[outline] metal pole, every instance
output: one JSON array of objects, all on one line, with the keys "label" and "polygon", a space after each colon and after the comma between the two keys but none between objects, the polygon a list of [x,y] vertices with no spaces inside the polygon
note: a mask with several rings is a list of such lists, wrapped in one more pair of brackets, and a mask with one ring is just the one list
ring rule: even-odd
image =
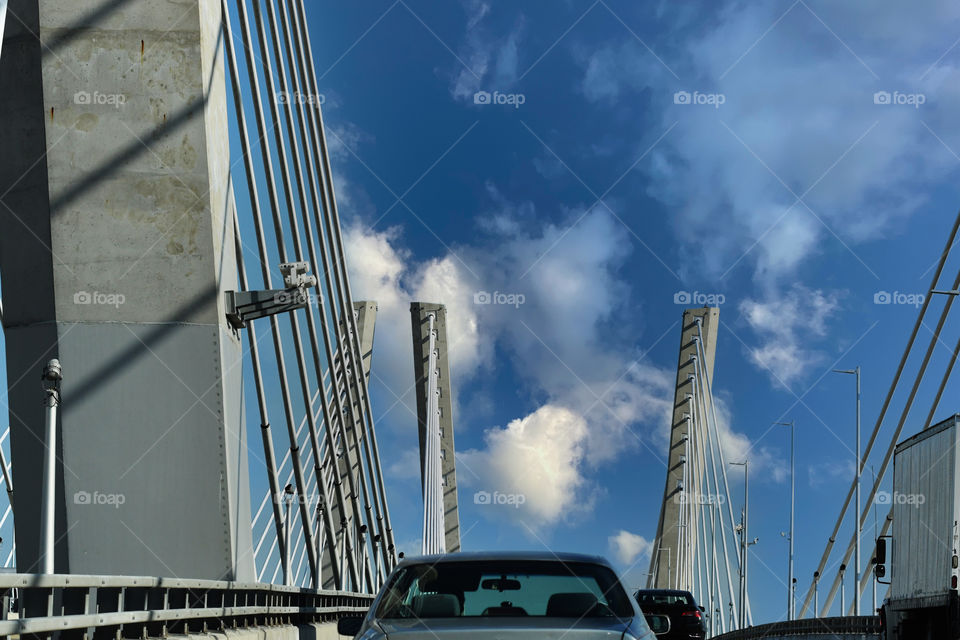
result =
[{"label": "metal pole", "polygon": [[819,571],[814,571],[814,610],[813,614],[814,618],[818,617],[819,607],[819,597],[818,586],[820,574]]},{"label": "metal pole", "polygon": [[748,531],[749,513],[748,509],[749,501],[749,483],[748,460],[744,460],[745,481],[744,506],[743,541],[743,591],[741,609],[741,615],[743,620],[741,628],[745,628],[747,619],[746,612],[746,604],[748,597],[748,549],[749,545],[748,538]]},{"label": "metal pole", "polygon": [[795,619],[795,611],[793,594],[794,584],[794,544],[795,522],[795,422],[792,420],[788,422],[776,422],[777,425],[789,426],[791,430],[790,442],[791,458],[791,493],[790,516],[790,528],[788,536],[789,549],[788,552],[788,581],[787,585],[788,595],[787,619],[791,620]]},{"label": "metal pole", "polygon": [[284,490],[284,507],[285,511],[284,520],[284,545],[283,580],[285,586],[291,586],[290,573],[290,550],[291,528],[291,508],[293,493],[293,488],[291,484],[287,484]]},{"label": "metal pole", "polygon": [[861,616],[861,599],[859,586],[861,577],[861,532],[862,528],[860,523],[861,501],[860,495],[861,489],[861,459],[860,455],[861,445],[861,388],[860,365],[855,368],[856,374],[856,509],[857,519],[855,523],[856,530],[854,609],[854,615]]},{"label": "metal pole", "polygon": [[[873,605],[871,615],[876,615],[877,609],[877,580],[871,580],[872,586],[872,601]],[[874,534],[875,540],[880,535],[878,527],[876,501],[874,501],[873,509],[874,517]],[[876,485],[876,475],[872,465],[871,470],[873,474],[874,481],[874,485]],[[876,563],[871,562],[872,565]]]},{"label": "metal pole", "polygon": [[[861,610],[860,603],[861,556],[861,492],[861,398],[860,365],[854,369],[846,370],[833,370],[833,372],[856,375],[856,421],[855,480],[855,512],[856,516],[855,525],[855,551],[854,555],[855,569],[854,610],[854,615],[860,615]],[[841,614],[845,613],[845,608],[841,606]]]},{"label": "metal pole", "polygon": [[59,360],[55,358],[48,361],[44,368],[42,376],[45,396],[46,420],[45,452],[43,474],[43,507],[41,523],[41,537],[43,548],[42,574],[54,574],[55,521],[56,491],[55,478],[56,474],[57,422],[57,410],[60,403],[60,384],[62,380],[62,372]]},{"label": "metal pole", "polygon": [[749,488],[748,480],[749,476],[748,471],[748,459],[743,462],[732,462],[729,464],[744,467],[744,504],[742,512],[741,525],[740,532],[741,536],[740,583],[740,598],[739,623],[738,628],[742,629],[745,628],[747,619],[746,612],[746,604],[748,590],[747,579],[748,525],[748,510]]},{"label": "metal pole", "polygon": [[845,604],[845,573],[846,565],[841,563],[840,568],[840,611],[842,616],[846,609]]},{"label": "metal pole", "polygon": [[792,419],[790,423],[791,431],[791,505],[790,528],[789,551],[789,583],[791,586],[791,591],[790,600],[788,604],[788,619],[792,620],[795,619],[795,609],[793,593],[795,589],[794,567],[795,511],[795,425]]}]

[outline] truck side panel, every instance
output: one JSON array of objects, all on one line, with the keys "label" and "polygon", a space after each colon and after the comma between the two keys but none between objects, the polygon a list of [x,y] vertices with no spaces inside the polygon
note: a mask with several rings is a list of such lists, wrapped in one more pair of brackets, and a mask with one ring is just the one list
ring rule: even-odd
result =
[{"label": "truck side panel", "polygon": [[949,595],[953,575],[952,560],[956,550],[958,495],[957,454],[958,422],[953,418],[946,424],[931,429],[931,434],[897,451],[894,468],[894,494],[890,497],[893,503],[892,586],[889,594],[892,601],[907,599],[944,598]]}]

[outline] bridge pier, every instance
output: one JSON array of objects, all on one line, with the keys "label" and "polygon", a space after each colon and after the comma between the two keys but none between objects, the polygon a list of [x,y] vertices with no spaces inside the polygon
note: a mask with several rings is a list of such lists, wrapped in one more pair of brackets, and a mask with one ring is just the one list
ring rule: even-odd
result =
[{"label": "bridge pier", "polygon": [[64,365],[56,510],[56,572],[177,576],[253,581],[247,460],[242,393],[241,342],[224,319],[224,290],[237,289],[220,0],[100,0],[93,2],[10,0],[0,71],[0,158],[0,246],[8,377],[18,570],[28,572],[40,568],[39,524],[44,424],[37,377],[44,361],[57,356]]}]

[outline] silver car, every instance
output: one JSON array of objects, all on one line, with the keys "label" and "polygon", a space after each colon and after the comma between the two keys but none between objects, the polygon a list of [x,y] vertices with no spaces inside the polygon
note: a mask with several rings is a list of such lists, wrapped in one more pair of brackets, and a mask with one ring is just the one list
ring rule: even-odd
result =
[{"label": "silver car", "polygon": [[669,618],[662,616],[645,617],[623,587],[614,571],[603,558],[578,554],[480,552],[417,557],[401,561],[376,598],[365,618],[344,618],[338,621],[339,635],[356,636],[358,640],[522,640],[526,639],[609,640],[650,640],[669,631]]}]

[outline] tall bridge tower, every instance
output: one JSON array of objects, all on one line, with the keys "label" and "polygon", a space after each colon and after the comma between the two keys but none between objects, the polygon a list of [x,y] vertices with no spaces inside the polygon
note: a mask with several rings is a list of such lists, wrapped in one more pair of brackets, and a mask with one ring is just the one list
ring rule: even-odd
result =
[{"label": "tall bridge tower", "polygon": [[[691,564],[695,556],[698,536],[684,534],[696,531],[696,523],[684,521],[692,512],[684,507],[696,490],[686,469],[694,468],[693,452],[696,444],[693,438],[695,382],[697,371],[703,371],[709,387],[712,383],[719,314],[719,308],[704,307],[684,310],[670,436],[666,479],[657,530],[651,557],[649,586],[653,588],[673,588],[690,589]],[[709,413],[712,409],[709,394],[703,397],[703,410]],[[699,517],[697,510],[692,510],[693,517]]]},{"label": "tall bridge tower", "polygon": [[0,72],[0,125],[0,242],[13,466],[18,488],[14,496],[18,571],[38,571],[41,538],[39,529],[44,442],[43,414],[37,377],[43,362],[57,356],[64,365],[63,405],[60,411],[56,517],[56,572],[179,576],[253,581],[241,339],[225,319],[224,292],[238,287],[220,0],[83,2],[10,0],[6,28]]}]

